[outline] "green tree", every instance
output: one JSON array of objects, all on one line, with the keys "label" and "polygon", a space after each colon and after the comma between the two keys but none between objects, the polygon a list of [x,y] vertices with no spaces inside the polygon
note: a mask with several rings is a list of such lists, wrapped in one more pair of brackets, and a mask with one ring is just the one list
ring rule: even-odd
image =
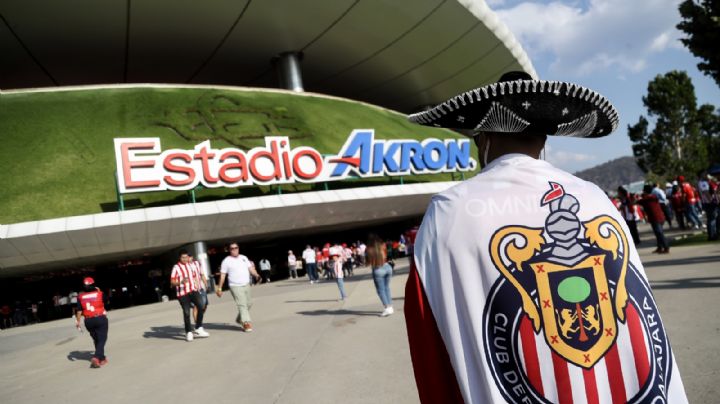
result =
[{"label": "green tree", "polygon": [[709,165],[708,153],[710,145],[709,140],[716,136],[717,117],[714,113],[714,107],[708,105],[697,109],[695,92],[690,78],[685,72],[672,71],[663,75],[659,75],[649,82],[647,95],[642,98],[644,104],[647,109],[649,117],[653,119],[655,124],[651,131],[649,120],[642,115],[636,124],[628,126],[628,135],[633,144],[633,151],[639,166],[648,174],[670,178],[680,174],[693,177],[695,173]]},{"label": "green tree", "polygon": [[720,116],[713,105],[707,104],[703,104],[698,110],[696,117],[697,124],[699,129],[701,138],[706,146],[709,160],[709,163],[720,163]]},{"label": "green tree", "polygon": [[717,46],[720,42],[720,0],[685,0],[679,6],[679,10],[682,20],[676,27],[689,35],[681,40],[695,56],[705,60],[697,65],[699,69],[710,76],[720,85],[720,53]]}]

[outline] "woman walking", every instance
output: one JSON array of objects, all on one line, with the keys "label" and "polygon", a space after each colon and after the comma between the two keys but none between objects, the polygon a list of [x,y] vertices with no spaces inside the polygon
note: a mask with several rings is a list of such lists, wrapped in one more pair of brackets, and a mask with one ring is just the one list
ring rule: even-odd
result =
[{"label": "woman walking", "polygon": [[384,307],[384,310],[381,315],[383,318],[394,313],[390,289],[390,281],[392,277],[392,269],[387,260],[387,248],[385,244],[377,235],[371,234],[368,241],[367,248],[367,254],[369,263],[372,269],[373,278],[377,293]]}]

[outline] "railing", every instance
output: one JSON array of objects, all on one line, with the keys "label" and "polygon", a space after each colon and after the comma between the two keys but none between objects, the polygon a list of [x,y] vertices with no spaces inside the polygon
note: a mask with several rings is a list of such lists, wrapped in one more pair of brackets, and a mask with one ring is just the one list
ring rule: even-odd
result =
[{"label": "railing", "polygon": [[[118,182],[117,173],[114,173],[115,186],[118,210],[119,211],[125,211],[125,205],[124,196],[132,193],[121,194]],[[201,191],[205,188],[201,185],[199,185],[193,189],[186,191],[186,194],[190,203],[195,204],[196,202],[196,191]],[[452,181],[456,181],[455,177],[458,173],[461,180],[465,180],[465,172],[454,173],[456,172],[450,173]],[[269,185],[270,189],[272,190],[273,186],[277,188],[276,195],[282,195],[282,184],[278,184],[276,185]],[[343,180],[343,182],[362,180],[364,178],[352,174],[350,178]],[[404,176],[390,176],[390,178],[399,178],[399,184],[404,186]],[[322,185],[325,191],[330,190],[328,181],[324,181]]]}]

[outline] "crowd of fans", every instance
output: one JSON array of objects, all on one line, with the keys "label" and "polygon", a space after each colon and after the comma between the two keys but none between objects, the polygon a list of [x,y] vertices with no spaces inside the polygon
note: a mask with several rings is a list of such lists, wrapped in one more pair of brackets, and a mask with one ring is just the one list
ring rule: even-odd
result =
[{"label": "crowd of fans", "polygon": [[[682,176],[677,176],[672,183],[667,183],[664,188],[658,183],[646,183],[641,193],[633,194],[624,187],[618,187],[616,196],[611,198],[625,220],[636,245],[640,243],[640,238],[637,228],[637,222],[646,222],[651,225],[657,241],[657,249],[653,252],[664,254],[669,252],[669,245],[664,235],[663,227],[667,222],[668,228],[672,228],[674,219],[676,227],[683,230],[690,229],[700,230],[705,229],[709,240],[718,240],[718,229],[720,225],[720,220],[718,208],[720,201],[720,190],[717,179],[706,173],[700,173],[695,185]],[[702,217],[706,220],[703,224]]]}]

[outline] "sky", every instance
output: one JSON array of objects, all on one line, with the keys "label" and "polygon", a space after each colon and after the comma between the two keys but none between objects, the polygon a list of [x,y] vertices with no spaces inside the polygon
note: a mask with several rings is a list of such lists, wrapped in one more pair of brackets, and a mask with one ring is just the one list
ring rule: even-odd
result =
[{"label": "sky", "polygon": [[620,113],[620,123],[614,134],[598,139],[582,139],[550,137],[546,147],[546,159],[558,167],[570,172],[576,172],[620,157],[632,155],[631,143],[627,135],[627,126],[636,123],[641,115],[648,116],[641,99],[647,92],[647,84],[656,76],[674,70],[685,70],[692,79],[699,105],[709,103],[720,108],[720,90],[714,80],[700,72],[696,67],[699,60],[678,40],[686,35],[674,27],[681,21],[678,9],[679,0],[557,0],[551,1],[485,0],[513,33],[528,55],[541,79],[573,82],[600,92],[612,102]]}]

